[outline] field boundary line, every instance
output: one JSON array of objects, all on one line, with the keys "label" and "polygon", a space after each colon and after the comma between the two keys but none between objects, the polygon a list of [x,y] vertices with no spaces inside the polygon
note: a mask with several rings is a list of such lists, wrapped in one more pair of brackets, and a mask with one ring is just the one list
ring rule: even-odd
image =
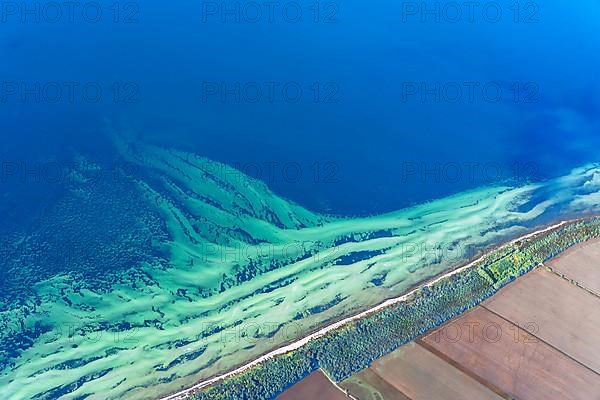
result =
[{"label": "field boundary line", "polygon": [[446,363],[487,388],[504,399],[509,399],[510,395],[502,390],[498,387],[482,377],[464,365],[456,361],[437,349],[432,345],[426,342],[421,338],[415,340],[415,343],[420,346],[442,361]]},{"label": "field boundary line", "polygon": [[332,385],[338,389],[338,390],[346,395],[346,397],[350,398],[354,400],[360,400],[352,395],[349,391],[345,389],[338,385],[338,383],[334,381],[324,369],[320,368],[319,367],[319,371],[321,371],[325,377],[329,380]]},{"label": "field boundary line", "polygon": [[584,285],[582,285],[579,281],[572,278],[556,270],[552,267],[544,264],[542,264],[545,269],[550,272],[565,280],[576,287],[585,291],[594,296],[600,300],[600,294],[597,293],[593,290]]},{"label": "field boundary line", "polygon": [[[569,359],[575,363],[581,366],[590,371],[595,375],[600,376],[600,373],[578,360],[572,356],[543,339],[529,331],[524,329],[527,334],[530,335],[541,342]],[[511,321],[507,318],[481,304],[481,307],[519,329],[523,329],[515,323]]]}]

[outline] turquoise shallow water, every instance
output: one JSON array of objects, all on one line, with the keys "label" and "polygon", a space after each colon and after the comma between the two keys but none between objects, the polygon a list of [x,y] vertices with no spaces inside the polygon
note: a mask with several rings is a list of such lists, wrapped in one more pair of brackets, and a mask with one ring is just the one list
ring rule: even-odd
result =
[{"label": "turquoise shallow water", "polygon": [[193,154],[130,141],[115,134],[114,146],[122,161],[109,170],[90,159],[78,158],[87,169],[70,169],[57,201],[29,224],[15,226],[2,238],[3,264],[2,332],[0,393],[11,398],[103,398],[155,398],[234,367],[284,343],[297,339],[326,323],[398,295],[478,254],[481,250],[556,219],[598,213],[600,186],[600,169],[593,163],[543,183],[487,186],[398,211],[362,218],[340,218],[316,213],[275,195],[265,184],[227,166]]}]

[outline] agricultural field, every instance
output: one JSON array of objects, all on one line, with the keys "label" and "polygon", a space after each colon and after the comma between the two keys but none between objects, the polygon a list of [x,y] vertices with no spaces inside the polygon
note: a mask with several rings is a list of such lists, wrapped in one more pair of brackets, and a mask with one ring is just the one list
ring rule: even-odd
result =
[{"label": "agricultural field", "polygon": [[540,268],[532,272],[515,284],[505,288],[496,296],[483,303],[485,308],[503,319],[516,322],[544,342],[555,348],[559,349],[571,358],[595,372],[600,374],[600,348],[597,334],[600,330],[600,299],[581,289],[565,279],[544,269]]},{"label": "agricultural field", "polygon": [[278,400],[300,400],[313,399],[342,400],[348,400],[346,394],[333,385],[321,370],[315,372],[295,385],[280,396],[279,395]]},{"label": "agricultural field", "polygon": [[590,292],[600,295],[600,274],[598,274],[598,266],[600,263],[600,240],[596,239],[576,246],[572,249],[556,257],[547,263],[546,266],[566,279],[577,282]]},{"label": "agricultural field", "polygon": [[[600,376],[587,368],[575,362],[569,357],[535,336],[520,330],[516,322],[506,320],[483,307],[479,307],[455,321],[456,326],[464,327],[473,326],[473,336],[469,337],[464,329],[462,337],[457,338],[446,335],[441,338],[435,333],[424,338],[423,342],[430,350],[481,379],[488,386],[496,389],[505,398],[513,397],[520,399],[543,400],[552,398],[569,399],[595,399],[600,395]],[[561,321],[555,321],[555,325],[561,325]]]},{"label": "agricultural field", "polygon": [[369,369],[391,385],[408,398],[414,400],[427,400],[437,398],[443,398],[449,400],[460,400],[465,398],[487,400],[501,400],[499,396],[485,386],[429,351],[418,343],[411,342],[392,353],[375,361]]},{"label": "agricultural field", "polygon": [[501,399],[514,398],[532,400],[554,398],[579,400],[600,398],[600,375],[597,367],[600,360],[597,317],[600,298],[597,292],[590,290],[600,277],[600,240],[593,239],[574,246],[508,285],[473,309],[375,361],[367,368],[342,381],[340,385],[352,398],[360,400],[390,400]]},{"label": "agricultural field", "polygon": [[409,398],[396,388],[379,376],[369,368],[367,368],[341,382],[341,386],[352,396],[361,400],[410,400]]}]

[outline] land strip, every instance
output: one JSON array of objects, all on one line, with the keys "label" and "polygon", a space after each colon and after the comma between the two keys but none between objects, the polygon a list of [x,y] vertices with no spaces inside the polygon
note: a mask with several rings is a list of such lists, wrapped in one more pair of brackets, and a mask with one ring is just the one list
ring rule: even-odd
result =
[{"label": "land strip", "polygon": [[[591,240],[572,248],[510,284],[474,309],[452,320],[375,362],[368,368],[342,382],[341,386],[361,400],[370,400],[393,398],[394,394],[389,394],[389,387],[397,388],[399,394],[411,400],[438,400],[453,398],[455,391],[467,393],[476,381],[503,399],[516,398],[530,400],[557,398],[578,400],[600,398],[600,375],[598,369],[600,362],[600,339],[597,335],[600,303],[600,297],[587,288],[594,287],[600,279],[600,240]],[[381,370],[383,363],[388,373],[378,374],[380,381],[367,378]],[[414,361],[406,355],[419,346],[422,347]],[[468,377],[460,381],[452,374],[451,369]],[[444,373],[432,365],[444,363]],[[413,378],[423,378],[427,385]],[[429,364],[426,369],[419,367],[423,363]]]}]

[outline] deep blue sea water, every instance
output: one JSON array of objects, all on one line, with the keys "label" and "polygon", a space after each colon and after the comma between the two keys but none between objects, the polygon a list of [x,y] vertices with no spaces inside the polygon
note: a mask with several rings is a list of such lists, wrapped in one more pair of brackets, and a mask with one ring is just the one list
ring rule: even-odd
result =
[{"label": "deep blue sea water", "polygon": [[[596,0],[583,0],[567,4],[561,1],[480,3],[472,12],[463,5],[458,16],[454,3],[344,0],[337,2],[282,2],[271,14],[264,3],[181,1],[170,3],[148,0],[139,3],[85,2],[74,11],[72,22],[64,6],[61,17],[46,3],[27,2],[33,13],[24,13],[22,3],[3,2],[0,29],[0,79],[3,83],[0,107],[1,156],[4,163],[69,159],[75,151],[109,159],[111,150],[105,137],[107,129],[134,131],[143,140],[188,150],[235,166],[263,180],[277,192],[312,209],[340,214],[370,214],[391,210],[501,180],[534,180],[562,174],[570,168],[600,159],[600,36],[597,32],[600,19],[600,3]],[[102,89],[102,98],[96,102],[84,101],[83,86]],[[10,192],[18,182],[3,176],[2,192]],[[54,83],[64,90],[56,103],[52,103]],[[76,82],[72,102],[64,82]],[[38,83],[42,89],[39,102],[30,91]],[[223,12],[223,7],[240,8],[240,16]],[[99,22],[93,23],[96,9],[103,11]],[[295,102],[294,90],[302,89],[302,97]],[[258,22],[252,22],[258,9],[263,13]],[[42,202],[32,194],[30,206]],[[257,98],[256,87],[262,88],[262,97]],[[303,16],[294,23],[298,9]],[[500,88],[501,99],[492,92]]]}]

